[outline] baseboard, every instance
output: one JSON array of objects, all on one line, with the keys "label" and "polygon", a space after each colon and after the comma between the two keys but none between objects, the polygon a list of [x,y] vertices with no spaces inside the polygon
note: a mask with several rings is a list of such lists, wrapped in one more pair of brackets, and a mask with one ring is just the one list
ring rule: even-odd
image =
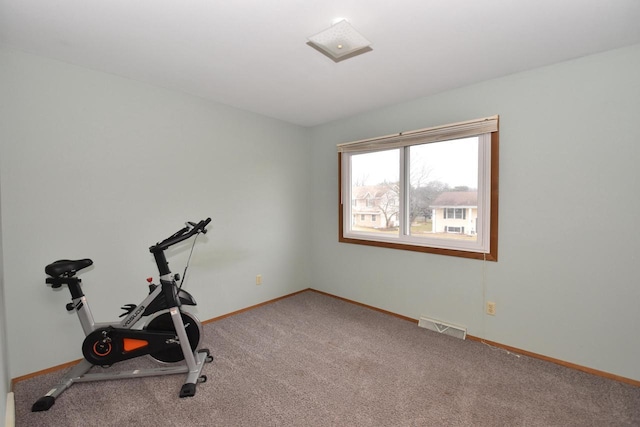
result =
[{"label": "baseboard", "polygon": [[[568,362],[514,347],[491,341],[478,337],[470,335],[466,335],[466,339],[484,343],[491,346],[503,349],[512,353],[518,354],[560,365],[565,367],[584,372],[601,377],[621,382],[640,387],[640,381],[624,377],[618,375]],[[310,288],[309,290],[318,293],[360,306],[364,307],[418,324],[419,320],[408,317],[375,307],[341,297],[321,291],[315,290]]]},{"label": "baseboard", "polygon": [[[628,378],[561,360],[506,345],[470,335],[466,335],[467,339],[487,344],[514,353],[542,360],[601,377],[628,384],[640,387],[640,381]],[[418,320],[376,307],[365,304],[322,291],[317,290],[310,288],[305,289],[235,311],[203,321],[202,324],[207,324],[238,314],[273,303],[280,300],[308,291],[317,293],[359,306],[376,311],[407,321],[418,324]],[[77,360],[11,379],[11,387],[12,391],[15,383],[45,374],[70,367],[78,363],[80,361]]]},{"label": "baseboard", "polygon": [[568,362],[547,356],[535,353],[488,340],[473,336],[467,335],[467,338],[476,341],[492,346],[503,349],[510,352],[553,363],[572,369],[580,371],[594,375],[640,387],[640,381],[624,377],[618,375]]},{"label": "baseboard", "polygon": [[213,318],[200,322],[204,325],[210,323],[229,317],[251,310],[260,307],[273,303],[280,300],[285,299],[304,292],[311,290],[312,289],[309,288],[298,291],[279,297],[257,304],[235,311]]},{"label": "baseboard", "polygon": [[349,303],[380,312],[386,314],[411,322],[418,324],[418,320],[408,317],[376,307],[365,304],[352,300],[328,293],[310,288],[307,290],[344,301]]},{"label": "baseboard", "polygon": [[15,427],[15,406],[14,393],[12,392],[7,393],[5,412],[5,427]]},{"label": "baseboard", "polygon": [[69,368],[79,363],[83,359],[80,359],[68,362],[48,368],[38,371],[17,377],[13,378],[11,381],[11,390],[13,390],[15,384],[22,381],[26,380],[43,375],[54,372],[64,369]]}]

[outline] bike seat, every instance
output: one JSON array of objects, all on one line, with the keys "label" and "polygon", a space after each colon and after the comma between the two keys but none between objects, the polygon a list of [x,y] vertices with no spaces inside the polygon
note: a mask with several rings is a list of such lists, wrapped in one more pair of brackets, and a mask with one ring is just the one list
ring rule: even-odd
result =
[{"label": "bike seat", "polygon": [[82,259],[80,260],[59,260],[54,262],[50,264],[45,267],[45,273],[50,276],[55,277],[59,277],[63,275],[68,276],[74,275],[76,272],[81,270],[92,265],[93,263],[92,259]]}]

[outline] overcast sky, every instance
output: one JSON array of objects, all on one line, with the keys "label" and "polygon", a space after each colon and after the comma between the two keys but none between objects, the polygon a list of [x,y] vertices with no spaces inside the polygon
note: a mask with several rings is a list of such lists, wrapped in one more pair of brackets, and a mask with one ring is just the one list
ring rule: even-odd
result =
[{"label": "overcast sky", "polygon": [[[412,168],[414,175],[422,170],[422,165],[428,174],[428,178],[423,183],[430,181],[440,181],[448,184],[452,187],[461,186],[466,186],[477,189],[478,137],[472,137],[458,140],[441,142],[412,146],[411,150]],[[384,181],[396,183],[399,179],[399,151],[393,150],[354,155],[351,157],[352,163],[352,177],[354,182],[360,183],[365,180],[364,185],[375,185]]]}]

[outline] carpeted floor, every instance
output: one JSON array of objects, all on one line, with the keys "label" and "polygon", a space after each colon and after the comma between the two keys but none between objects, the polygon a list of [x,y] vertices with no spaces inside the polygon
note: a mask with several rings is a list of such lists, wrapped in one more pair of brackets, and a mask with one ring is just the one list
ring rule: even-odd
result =
[{"label": "carpeted floor", "polygon": [[[314,292],[309,291],[205,325],[205,345],[216,359],[203,369],[209,381],[199,385],[195,398],[178,399],[183,375],[76,384],[59,397],[55,405],[47,412],[31,413],[29,407],[65,373],[61,371],[19,382],[15,387],[17,426],[376,426],[640,426],[640,388],[595,376],[524,356],[519,357],[474,341],[465,341],[431,332],[407,321]],[[140,361],[128,361],[122,367],[140,366]],[[153,363],[145,358],[141,367],[154,367]]]}]

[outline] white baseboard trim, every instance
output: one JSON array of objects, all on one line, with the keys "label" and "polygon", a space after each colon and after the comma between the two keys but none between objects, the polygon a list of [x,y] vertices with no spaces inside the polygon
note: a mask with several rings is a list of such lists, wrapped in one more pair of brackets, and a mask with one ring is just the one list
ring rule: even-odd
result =
[{"label": "white baseboard trim", "polygon": [[15,406],[14,393],[12,392],[7,393],[5,413],[5,427],[15,427]]}]

